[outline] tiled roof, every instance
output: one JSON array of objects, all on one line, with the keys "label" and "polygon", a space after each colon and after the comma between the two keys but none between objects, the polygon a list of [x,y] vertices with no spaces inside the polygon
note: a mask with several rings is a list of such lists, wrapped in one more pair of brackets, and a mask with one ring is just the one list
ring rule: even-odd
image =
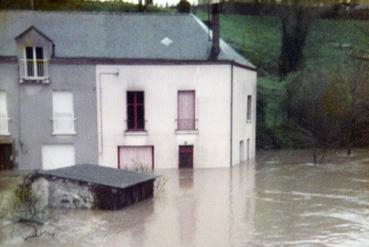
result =
[{"label": "tiled roof", "polygon": [[[16,56],[16,47],[15,38],[20,34],[32,26],[51,39],[55,45],[55,57],[72,58],[108,58],[182,60],[207,60],[211,49],[208,28],[195,16],[191,14],[135,13],[80,12],[21,11],[6,10],[0,12],[0,56]],[[224,60],[232,60],[244,65],[252,67],[254,66],[223,41],[221,41],[221,51],[218,58]]]},{"label": "tiled roof", "polygon": [[152,175],[154,174],[139,173],[131,171],[116,169],[97,165],[84,164],[51,170],[42,170],[38,172],[41,176],[64,178],[72,180],[77,181],[89,183],[123,189],[146,181],[154,180],[158,176]]}]

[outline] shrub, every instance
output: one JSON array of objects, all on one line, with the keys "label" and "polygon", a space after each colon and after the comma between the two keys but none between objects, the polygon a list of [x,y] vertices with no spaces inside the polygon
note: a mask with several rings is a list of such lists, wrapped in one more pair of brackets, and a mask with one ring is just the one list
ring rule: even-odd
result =
[{"label": "shrub", "polygon": [[182,13],[189,13],[191,10],[191,5],[188,1],[184,0],[180,0],[180,1],[177,6],[177,12]]}]

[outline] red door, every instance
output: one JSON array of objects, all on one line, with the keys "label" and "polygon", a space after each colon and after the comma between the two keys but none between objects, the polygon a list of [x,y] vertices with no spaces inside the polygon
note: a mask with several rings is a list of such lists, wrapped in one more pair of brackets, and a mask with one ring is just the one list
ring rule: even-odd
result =
[{"label": "red door", "polygon": [[189,146],[185,145],[187,146],[179,146],[179,167],[180,169],[185,168],[193,168],[193,146]]}]

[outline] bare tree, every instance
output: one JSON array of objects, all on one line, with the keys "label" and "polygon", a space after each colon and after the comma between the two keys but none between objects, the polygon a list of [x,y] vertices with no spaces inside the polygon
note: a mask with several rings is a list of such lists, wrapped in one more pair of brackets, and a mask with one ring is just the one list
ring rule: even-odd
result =
[{"label": "bare tree", "polygon": [[361,60],[357,60],[354,68],[345,73],[343,68],[337,68],[331,77],[324,99],[324,105],[327,113],[341,125],[341,134],[339,139],[341,139],[347,150],[347,154],[350,155],[354,145],[358,143],[364,138],[368,138],[369,130],[364,123],[369,123],[369,68],[368,63]]}]

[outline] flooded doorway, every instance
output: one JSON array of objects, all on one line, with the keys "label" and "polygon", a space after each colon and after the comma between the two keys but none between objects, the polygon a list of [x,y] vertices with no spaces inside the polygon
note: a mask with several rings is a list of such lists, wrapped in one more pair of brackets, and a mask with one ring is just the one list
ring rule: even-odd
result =
[{"label": "flooded doorway", "polygon": [[179,146],[179,168],[193,168],[193,146],[189,146],[185,145],[187,146]]},{"label": "flooded doorway", "polygon": [[247,148],[246,152],[247,156],[247,160],[250,160],[250,138],[248,138],[247,141]]},{"label": "flooded doorway", "polygon": [[0,170],[8,170],[12,168],[13,166],[12,149],[12,145],[10,144],[0,144]]},{"label": "flooded doorway", "polygon": [[241,140],[240,143],[239,151],[240,157],[240,162],[242,162],[246,160],[245,155],[245,145],[244,140]]}]

